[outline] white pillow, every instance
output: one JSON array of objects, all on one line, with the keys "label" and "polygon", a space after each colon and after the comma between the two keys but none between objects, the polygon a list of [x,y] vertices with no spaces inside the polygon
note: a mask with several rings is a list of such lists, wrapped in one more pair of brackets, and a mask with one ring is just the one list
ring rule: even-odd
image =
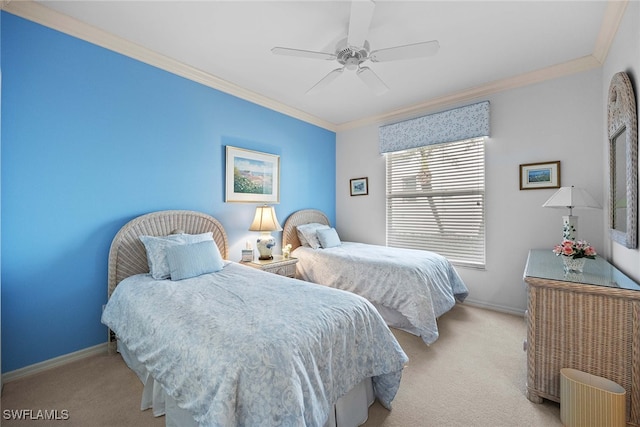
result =
[{"label": "white pillow", "polygon": [[298,237],[302,245],[312,247],[310,248],[317,249],[321,246],[317,236],[317,231],[321,229],[327,229],[331,228],[327,225],[317,223],[311,223],[307,224],[296,226]]},{"label": "white pillow", "polygon": [[318,229],[317,232],[318,239],[323,249],[324,248],[329,248],[339,246],[342,244],[336,230],[333,227],[328,229]]},{"label": "white pillow", "polygon": [[197,243],[171,246],[166,249],[167,259],[172,281],[176,281],[198,276],[219,271],[224,267],[224,262],[217,246],[213,240],[208,240]]},{"label": "white pillow", "polygon": [[151,275],[154,279],[159,280],[170,278],[170,270],[167,259],[166,252],[167,248],[172,246],[196,243],[208,240],[213,240],[213,236],[212,232],[193,235],[189,234],[174,234],[166,236],[141,236],[139,237],[146,249],[148,263]]}]

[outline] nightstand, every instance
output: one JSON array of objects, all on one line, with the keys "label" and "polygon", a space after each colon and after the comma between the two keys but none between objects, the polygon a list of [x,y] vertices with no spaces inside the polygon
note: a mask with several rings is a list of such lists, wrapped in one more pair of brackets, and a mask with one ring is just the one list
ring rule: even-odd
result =
[{"label": "nightstand", "polygon": [[242,262],[242,264],[250,267],[259,269],[268,272],[288,277],[295,278],[296,272],[296,264],[299,260],[296,258],[285,258],[281,255],[273,255],[273,259],[269,260],[263,260],[255,259],[249,262]]}]

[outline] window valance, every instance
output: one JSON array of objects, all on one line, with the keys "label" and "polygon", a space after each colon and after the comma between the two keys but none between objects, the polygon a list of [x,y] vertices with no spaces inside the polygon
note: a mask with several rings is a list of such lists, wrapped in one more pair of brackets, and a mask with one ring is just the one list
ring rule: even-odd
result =
[{"label": "window valance", "polygon": [[488,101],[482,102],[409,120],[379,127],[379,139],[380,153],[385,153],[441,143],[459,141],[477,137],[490,136],[490,110]]}]

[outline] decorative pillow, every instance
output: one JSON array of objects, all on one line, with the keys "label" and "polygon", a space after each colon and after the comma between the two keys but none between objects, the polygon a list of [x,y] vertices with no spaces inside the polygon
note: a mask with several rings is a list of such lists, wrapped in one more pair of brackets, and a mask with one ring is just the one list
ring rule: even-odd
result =
[{"label": "decorative pillow", "polygon": [[329,248],[339,246],[341,245],[341,242],[337,232],[333,227],[328,229],[318,229],[317,232],[318,239],[322,248]]},{"label": "decorative pillow", "polygon": [[189,234],[174,234],[166,236],[157,237],[153,236],[140,236],[140,239],[145,247],[147,255],[148,264],[152,277],[157,280],[166,279],[170,277],[170,272],[166,256],[166,249],[172,246],[188,244],[209,240],[213,240],[213,236],[212,232],[193,235]]},{"label": "decorative pillow", "polygon": [[298,238],[300,242],[301,246],[305,246],[309,247],[309,244],[302,233],[301,232],[297,230],[298,227],[296,227],[297,233]]},{"label": "decorative pillow", "polygon": [[324,229],[329,229],[330,227],[326,225],[318,223],[310,223],[308,224],[300,225],[296,227],[299,240],[304,246],[308,246],[314,249],[318,249],[320,247],[320,243],[317,236],[317,230]]},{"label": "decorative pillow", "polygon": [[220,271],[224,266],[224,262],[217,246],[213,240],[208,240],[197,243],[172,246],[166,249],[166,254],[172,282],[198,276],[204,274]]}]

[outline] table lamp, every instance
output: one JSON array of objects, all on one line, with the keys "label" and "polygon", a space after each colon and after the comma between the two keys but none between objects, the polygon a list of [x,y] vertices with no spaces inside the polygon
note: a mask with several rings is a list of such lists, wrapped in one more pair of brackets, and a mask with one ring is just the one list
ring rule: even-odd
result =
[{"label": "table lamp", "polygon": [[282,229],[278,222],[274,208],[270,206],[264,205],[256,208],[255,216],[251,225],[248,231],[259,231],[261,233],[257,240],[257,248],[260,254],[259,259],[262,260],[268,260],[273,259],[272,252],[272,248],[277,244],[275,239],[269,232],[276,231],[281,231]]},{"label": "table lamp", "polygon": [[578,217],[572,215],[573,208],[601,208],[600,204],[585,190],[574,186],[562,187],[547,200],[542,206],[556,208],[569,208],[569,215],[563,217],[563,239],[572,240],[576,240],[577,231]]}]

